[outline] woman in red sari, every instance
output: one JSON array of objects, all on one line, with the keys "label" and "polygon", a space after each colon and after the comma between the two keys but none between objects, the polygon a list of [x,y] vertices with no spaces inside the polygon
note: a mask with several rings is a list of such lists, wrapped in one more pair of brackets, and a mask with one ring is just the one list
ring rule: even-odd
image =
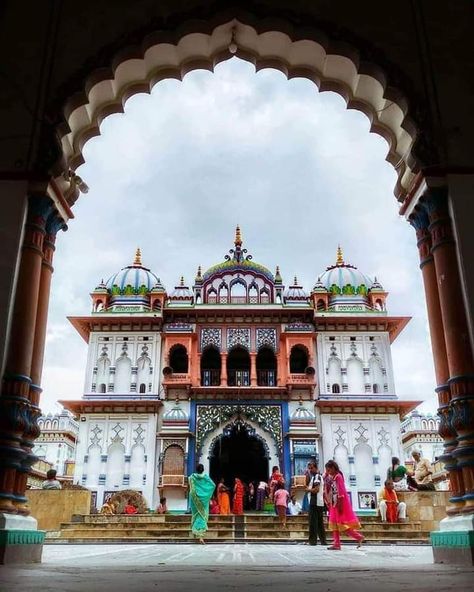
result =
[{"label": "woman in red sari", "polygon": [[234,492],[233,503],[232,511],[234,515],[243,515],[244,486],[242,482],[239,478],[235,478]]},{"label": "woman in red sari", "polygon": [[329,529],[333,534],[333,545],[327,548],[330,550],[341,550],[341,541],[340,536],[342,531],[358,542],[357,548],[359,549],[364,539],[362,534],[355,529],[360,529],[360,523],[353,510],[349,496],[346,490],[343,475],[336,462],[331,460],[325,464],[326,472],[324,479],[325,486],[324,491],[325,502],[329,509]]}]

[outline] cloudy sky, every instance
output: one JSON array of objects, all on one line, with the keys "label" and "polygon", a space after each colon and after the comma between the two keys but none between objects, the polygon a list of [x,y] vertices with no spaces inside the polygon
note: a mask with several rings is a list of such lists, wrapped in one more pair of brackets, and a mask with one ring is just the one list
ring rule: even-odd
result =
[{"label": "cloudy sky", "polygon": [[132,262],[137,245],[142,249],[143,262],[159,276],[167,289],[172,289],[182,274],[191,283],[199,263],[204,269],[221,260],[232,245],[235,225],[240,224],[245,245],[256,260],[273,270],[277,264],[287,285],[296,274],[308,291],[325,267],[334,263],[338,242],[343,247],[345,259],[369,275],[376,276],[389,293],[389,313],[414,317],[392,348],[398,396],[426,400],[423,409],[434,410],[434,378],[424,299],[413,230],[399,215],[393,191],[396,175],[385,159],[387,147],[383,138],[369,133],[369,122],[362,113],[347,110],[341,97],[333,93],[320,93],[308,80],[288,80],[278,71],[266,70],[255,74],[254,67],[235,58],[218,66],[214,74],[200,71],[190,73],[182,82],[171,80],[159,83],[150,95],[133,96],[126,105],[125,114],[111,116],[102,123],[101,136],[90,141],[85,148],[86,163],[78,171],[91,189],[77,203],[67,232],[58,236],[43,379],[43,411],[55,411],[55,400],[82,396],[87,346],[65,317],[90,313],[90,291],[103,279]]}]

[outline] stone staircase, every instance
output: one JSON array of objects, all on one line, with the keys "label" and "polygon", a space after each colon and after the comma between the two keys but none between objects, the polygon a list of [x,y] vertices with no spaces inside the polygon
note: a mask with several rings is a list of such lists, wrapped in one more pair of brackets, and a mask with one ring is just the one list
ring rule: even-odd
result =
[{"label": "stone staircase", "polygon": [[[114,516],[92,515],[74,516],[71,523],[62,524],[60,531],[47,533],[46,542],[55,544],[68,543],[84,544],[143,543],[175,543],[192,541],[190,534],[191,517],[187,515],[164,515],[146,514],[131,516]],[[288,529],[282,529],[276,516],[265,514],[247,514],[243,516],[210,516],[209,527],[205,540],[209,543],[299,543],[307,541],[307,516],[288,517]],[[421,523],[412,521],[395,524],[381,523],[378,517],[361,517],[362,531],[368,544],[429,544],[429,532],[422,530]]]}]

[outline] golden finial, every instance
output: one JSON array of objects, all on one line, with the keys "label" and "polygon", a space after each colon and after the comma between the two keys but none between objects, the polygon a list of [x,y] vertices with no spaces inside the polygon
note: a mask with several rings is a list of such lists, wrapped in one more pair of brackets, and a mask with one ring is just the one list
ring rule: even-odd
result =
[{"label": "golden finial", "polygon": [[240,246],[242,245],[242,241],[241,232],[239,225],[236,226],[235,238],[234,242],[235,246]]},{"label": "golden finial", "polygon": [[142,266],[141,252],[140,248],[137,248],[136,251],[135,255],[135,259],[133,265]]},{"label": "golden finial", "polygon": [[344,265],[344,261],[342,249],[340,245],[338,245],[337,252],[336,266],[340,266]]}]

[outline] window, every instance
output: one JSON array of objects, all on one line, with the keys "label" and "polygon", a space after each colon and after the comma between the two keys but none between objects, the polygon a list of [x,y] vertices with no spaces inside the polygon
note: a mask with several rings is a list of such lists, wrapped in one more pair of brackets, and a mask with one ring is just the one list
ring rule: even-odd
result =
[{"label": "window", "polygon": [[340,385],[338,384],[333,384],[332,387],[332,393],[337,394],[341,392],[340,389]]},{"label": "window", "polygon": [[175,373],[188,373],[188,356],[186,348],[182,344],[177,344],[172,347],[170,351],[169,360],[169,364]]},{"label": "window", "polygon": [[295,374],[303,374],[308,366],[308,355],[307,351],[305,347],[301,345],[296,345],[291,349],[290,360],[290,373]]},{"label": "window", "polygon": [[99,386],[99,393],[106,393],[106,384],[102,383]]},{"label": "window", "polygon": [[372,389],[373,393],[378,393],[380,392],[379,387],[379,385],[377,384],[373,384],[373,385]]},{"label": "window", "polygon": [[146,384],[142,383],[141,383],[139,387],[139,393],[146,393]]}]

